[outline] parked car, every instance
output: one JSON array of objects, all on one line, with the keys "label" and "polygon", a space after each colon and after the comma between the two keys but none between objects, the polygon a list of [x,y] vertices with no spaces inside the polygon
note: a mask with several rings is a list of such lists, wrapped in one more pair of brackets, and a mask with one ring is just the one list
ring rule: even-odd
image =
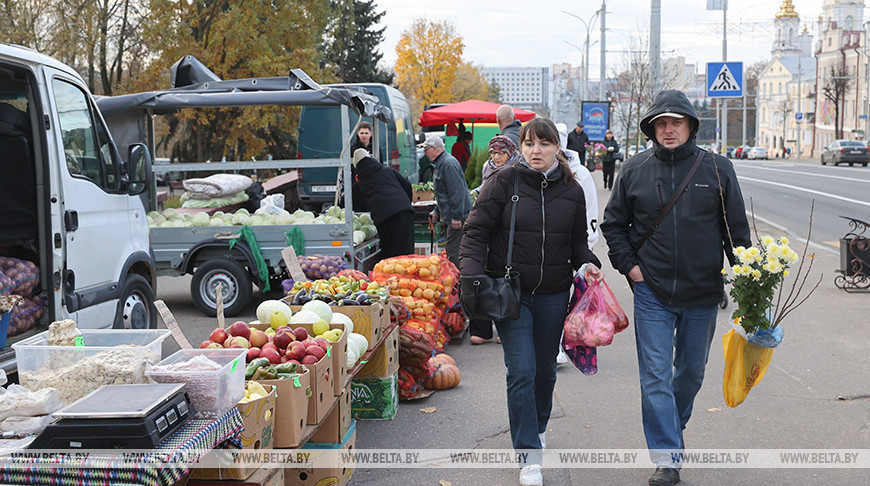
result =
[{"label": "parked car", "polygon": [[726,151],[726,157],[730,158],[734,158],[734,152],[736,149],[736,147],[734,146],[727,146]]},{"label": "parked car", "polygon": [[758,146],[756,146],[749,149],[747,157],[749,159],[757,160],[758,159],[768,159],[768,154],[766,148]]},{"label": "parked car", "polygon": [[626,151],[626,156],[631,157],[637,154],[638,152],[643,150],[642,146],[639,150],[639,145],[632,145],[628,147]]},{"label": "parked car", "polygon": [[870,161],[870,150],[862,141],[844,140],[835,140],[827,146],[822,151],[820,159],[823,166],[830,162],[836,166],[842,163],[847,163],[852,167],[855,163],[859,163],[866,167]]}]

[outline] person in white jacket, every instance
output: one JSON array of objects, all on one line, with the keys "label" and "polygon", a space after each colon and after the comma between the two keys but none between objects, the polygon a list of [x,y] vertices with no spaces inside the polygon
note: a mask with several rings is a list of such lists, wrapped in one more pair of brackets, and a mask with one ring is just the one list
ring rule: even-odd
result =
[{"label": "person in white jacket", "polygon": [[598,228],[599,218],[599,212],[597,192],[595,184],[589,171],[582,163],[577,152],[573,150],[567,149],[567,126],[563,123],[559,123],[555,125],[559,132],[560,138],[560,143],[562,150],[566,155],[575,178],[581,186],[584,192],[586,202],[588,244],[589,248],[593,249],[599,238],[600,233]]},{"label": "person in white jacket", "polygon": [[[567,149],[567,125],[563,123],[557,123],[556,127],[559,133],[561,149],[565,154],[575,178],[583,189],[586,203],[587,218],[587,243],[591,251],[599,239],[600,233],[598,226],[599,220],[598,198],[596,186],[588,169],[583,165],[577,152],[573,150]],[[557,364],[563,364],[569,362],[569,358],[560,345],[560,349],[556,359]]]}]

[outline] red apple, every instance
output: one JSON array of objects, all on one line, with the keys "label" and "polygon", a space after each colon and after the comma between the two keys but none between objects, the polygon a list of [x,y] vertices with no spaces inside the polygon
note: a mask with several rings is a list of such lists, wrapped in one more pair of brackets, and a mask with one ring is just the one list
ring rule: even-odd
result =
[{"label": "red apple", "polygon": [[316,345],[306,347],[306,354],[316,357],[318,361],[325,356],[325,352],[320,346]]},{"label": "red apple", "polygon": [[246,340],[250,338],[251,334],[250,328],[246,322],[242,321],[237,321],[229,327],[229,334],[235,337],[242,337],[246,339]]},{"label": "red apple", "polygon": [[324,351],[328,351],[329,345],[330,345],[330,341],[325,338],[321,337],[318,337],[314,339],[315,343],[320,346],[323,350]]},{"label": "red apple", "polygon": [[255,347],[251,347],[248,351],[246,357],[246,362],[249,362],[256,358],[260,356],[261,351],[259,348]]},{"label": "red apple", "polygon": [[295,333],[296,340],[300,341],[304,341],[308,337],[308,333],[306,329],[302,327],[298,327],[292,331]]},{"label": "red apple", "polygon": [[219,349],[224,347],[220,344],[212,342],[205,348],[210,349]]},{"label": "red apple", "polygon": [[211,333],[209,337],[209,341],[220,344],[224,343],[228,336],[227,331],[221,328],[215,328]]},{"label": "red apple", "polygon": [[299,360],[306,355],[306,351],[304,345],[298,341],[293,341],[288,347],[285,354],[289,359],[294,360]]},{"label": "red apple", "polygon": [[301,362],[295,359],[290,359],[286,362],[296,364],[298,365],[302,363]]},{"label": "red apple", "polygon": [[273,339],[273,343],[279,348],[286,348],[290,343],[295,341],[295,335],[292,339],[291,336],[293,336],[292,332],[285,329],[278,328],[275,333],[275,335]]},{"label": "red apple", "polygon": [[262,346],[261,345],[261,350],[272,349],[277,352],[278,352],[278,347],[272,342],[270,342],[266,344]]},{"label": "red apple", "polygon": [[264,349],[266,350],[261,350],[260,357],[264,357],[264,358],[268,359],[271,364],[279,364],[281,361],[277,351],[272,349]]},{"label": "red apple", "polygon": [[257,331],[253,332],[249,340],[251,346],[257,347],[261,347],[269,342],[269,336],[265,332],[257,330]]},{"label": "red apple", "polygon": [[302,343],[306,348],[312,345],[317,345],[317,343],[311,338],[309,337],[301,341]]},{"label": "red apple", "polygon": [[209,340],[205,340],[207,341],[203,341],[199,347],[201,349],[207,348],[210,344],[213,344],[213,342]]},{"label": "red apple", "polygon": [[281,363],[285,363],[288,362],[288,359],[286,355],[284,355],[280,357],[280,359]]},{"label": "red apple", "polygon": [[301,363],[302,364],[315,364],[320,360],[315,357],[311,355],[307,355],[302,358]]},{"label": "red apple", "polygon": [[234,336],[228,340],[231,348],[236,346],[241,347],[246,349],[250,348],[250,343],[246,338],[239,336]]}]

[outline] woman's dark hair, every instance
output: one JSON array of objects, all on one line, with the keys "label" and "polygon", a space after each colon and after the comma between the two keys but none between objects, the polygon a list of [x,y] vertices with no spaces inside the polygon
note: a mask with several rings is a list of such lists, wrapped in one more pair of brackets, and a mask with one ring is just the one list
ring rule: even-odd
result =
[{"label": "woman's dark hair", "polygon": [[[552,143],[557,147],[560,147],[560,143],[559,132],[552,121],[545,118],[538,117],[523,125],[520,131],[520,151],[524,141],[533,137]],[[560,149],[556,156],[563,173],[563,181],[569,185],[578,185],[573,173],[566,158]]]}]

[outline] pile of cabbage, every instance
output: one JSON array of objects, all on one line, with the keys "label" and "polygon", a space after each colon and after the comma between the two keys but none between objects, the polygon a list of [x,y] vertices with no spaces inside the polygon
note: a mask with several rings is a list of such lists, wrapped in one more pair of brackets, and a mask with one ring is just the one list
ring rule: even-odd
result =
[{"label": "pile of cabbage", "polygon": [[[233,213],[217,211],[211,216],[204,212],[193,214],[183,213],[171,208],[165,209],[162,213],[155,211],[148,212],[146,217],[149,227],[165,228],[170,227],[180,227],[211,226],[218,227],[247,225],[251,226],[274,225],[331,224],[343,224],[345,220],[345,214],[343,209],[333,205],[326,212],[317,216],[312,212],[299,209],[293,213],[273,214],[261,209],[252,214],[242,207]],[[358,244],[377,236],[377,231],[369,213],[354,213],[354,243]]]}]

